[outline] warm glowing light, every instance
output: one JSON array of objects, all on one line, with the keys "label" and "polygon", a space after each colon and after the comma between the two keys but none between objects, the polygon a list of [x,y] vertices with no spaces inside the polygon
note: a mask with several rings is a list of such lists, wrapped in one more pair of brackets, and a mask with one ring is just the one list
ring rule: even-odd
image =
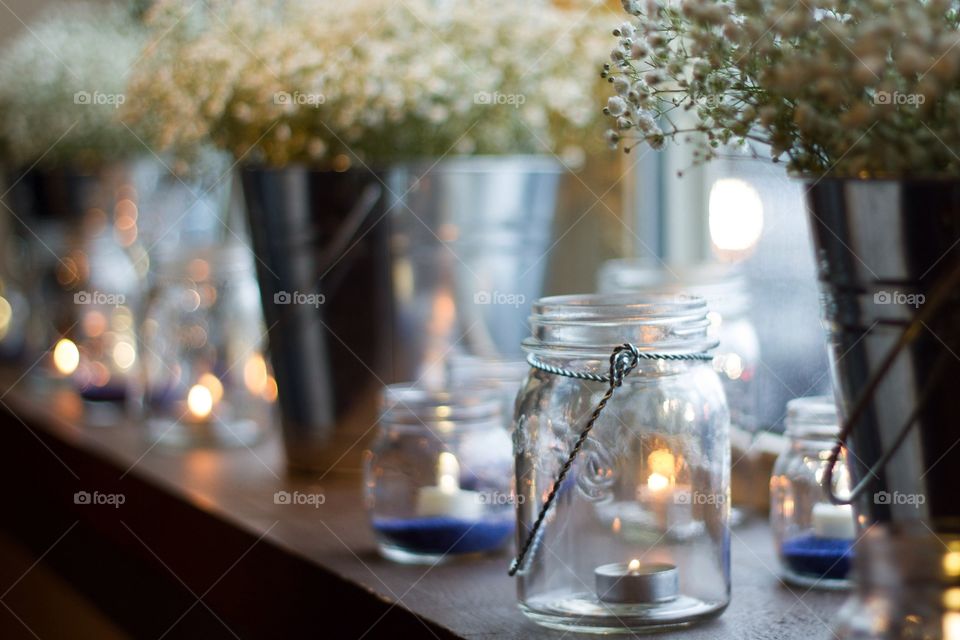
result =
[{"label": "warm glowing light", "polygon": [[86,371],[87,382],[97,387],[104,387],[110,382],[111,376],[110,370],[107,367],[103,362],[95,361],[89,364]]},{"label": "warm glowing light", "polygon": [[214,402],[210,389],[201,384],[196,384],[189,390],[187,398],[187,406],[190,413],[194,418],[203,419],[209,417],[212,411]]},{"label": "warm glowing light", "polygon": [[615,517],[612,524],[612,532],[617,535],[620,531],[622,526],[621,521],[619,517]]},{"label": "warm glowing light", "polygon": [[637,572],[640,568],[640,561],[637,559],[631,559],[628,564],[628,572]]},{"label": "warm glowing light", "polygon": [[943,640],[960,640],[960,613],[956,612],[947,612],[943,614],[942,635]]},{"label": "warm glowing light", "polygon": [[459,485],[460,465],[455,455],[449,452],[442,452],[439,456],[438,460],[437,475],[437,484],[442,493],[454,493],[460,489]]},{"label": "warm glowing light", "polygon": [[115,364],[121,369],[126,370],[133,366],[136,359],[136,351],[131,343],[123,341],[119,341],[114,346],[112,354]]},{"label": "warm glowing light", "polygon": [[6,336],[9,330],[13,312],[11,305],[4,297],[0,296],[0,339]]},{"label": "warm glowing light", "polygon": [[723,372],[730,380],[737,380],[743,375],[743,363],[741,357],[737,354],[731,353],[720,355],[721,364]]},{"label": "warm glowing light", "polygon": [[247,361],[244,367],[243,376],[245,385],[252,394],[259,395],[264,393],[269,382],[269,377],[265,360],[262,355],[254,354]]},{"label": "warm glowing light", "polygon": [[138,208],[135,202],[127,197],[122,199],[118,200],[114,207],[114,212],[115,218],[122,219],[128,219],[132,222],[136,221],[138,217]]},{"label": "warm glowing light", "polygon": [[56,269],[56,278],[58,283],[65,287],[77,284],[80,280],[80,268],[76,261],[73,257],[67,256],[62,259]]},{"label": "warm glowing light", "polygon": [[665,489],[670,485],[670,481],[667,476],[657,473],[653,473],[648,477],[647,484],[648,488],[652,491],[661,491]]},{"label": "warm glowing light", "polygon": [[674,477],[676,471],[674,455],[667,449],[657,449],[650,453],[647,460],[648,465],[652,472],[670,478]]},{"label": "warm glowing light", "polygon": [[70,339],[64,338],[59,341],[55,346],[53,353],[53,359],[54,365],[59,372],[65,375],[69,375],[76,371],[80,361],[80,355],[79,350],[74,342]]},{"label": "warm glowing light", "polygon": [[950,551],[943,556],[943,568],[945,573],[949,576],[960,576],[960,551]]},{"label": "warm glowing light", "polygon": [[952,587],[944,591],[943,598],[943,604],[944,608],[954,610],[960,610],[960,588],[956,587]]},{"label": "warm glowing light", "polygon": [[745,252],[752,248],[760,238],[763,228],[763,207],[759,195],[751,185],[739,179],[725,178],[716,181],[711,188],[708,207],[710,237],[715,247],[722,252]]},{"label": "warm glowing light", "polygon": [[190,261],[187,266],[187,272],[190,278],[196,282],[202,282],[210,278],[210,263],[201,258],[197,258]]},{"label": "warm glowing light", "polygon": [[97,310],[92,310],[83,315],[82,321],[83,329],[87,336],[94,338],[100,337],[106,331],[108,324],[107,319],[104,314]]},{"label": "warm glowing light", "polygon": [[211,373],[203,373],[198,379],[198,384],[206,388],[210,393],[213,403],[217,403],[221,401],[224,393],[223,385],[217,376],[216,376]]},{"label": "warm glowing light", "polygon": [[273,376],[269,376],[268,381],[263,393],[263,398],[268,402],[272,403],[276,401],[278,397],[278,385],[275,378]]}]

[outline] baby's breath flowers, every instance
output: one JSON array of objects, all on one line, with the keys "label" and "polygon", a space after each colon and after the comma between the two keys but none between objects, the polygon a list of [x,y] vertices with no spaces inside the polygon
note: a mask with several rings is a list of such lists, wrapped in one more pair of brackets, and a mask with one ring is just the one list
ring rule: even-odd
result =
[{"label": "baby's breath flowers", "polygon": [[659,149],[670,139],[696,143],[696,162],[712,159],[729,143],[767,145],[774,160],[784,159],[793,173],[847,176],[960,175],[960,15],[955,0],[919,0],[911,2],[871,0],[621,0],[631,18],[612,31],[617,41],[603,72],[614,90],[603,111],[614,123],[605,136],[611,145],[629,148],[639,140]]},{"label": "baby's breath flowers", "polygon": [[141,51],[146,34],[129,9],[115,4],[80,3],[62,6],[49,11],[23,31],[0,52],[0,161],[15,167],[39,163],[43,166],[60,165],[87,168],[146,152],[135,134],[122,125],[118,117],[119,108],[126,101],[125,88],[127,76]]},{"label": "baby's breath flowers", "polygon": [[160,0],[147,17],[156,35],[132,80],[125,118],[146,125],[158,147],[183,153],[208,140],[247,162],[280,166],[294,161],[338,167],[348,157],[371,163],[448,154],[557,153],[599,137],[602,127],[595,103],[596,70],[607,53],[600,25],[611,19],[601,0],[566,0],[562,3],[503,0],[366,0],[346,3],[340,0],[232,1],[214,0],[197,5],[184,0]]}]

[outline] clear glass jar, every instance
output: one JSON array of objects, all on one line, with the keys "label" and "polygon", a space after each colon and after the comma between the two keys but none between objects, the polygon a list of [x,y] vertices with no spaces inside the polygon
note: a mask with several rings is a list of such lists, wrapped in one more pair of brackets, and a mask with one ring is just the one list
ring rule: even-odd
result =
[{"label": "clear glass jar", "polygon": [[729,266],[718,264],[704,264],[688,266],[654,266],[639,260],[622,259],[607,261],[601,268],[598,278],[599,292],[604,293],[620,293],[627,292],[649,294],[666,293],[681,294],[685,293],[704,298],[709,308],[710,335],[720,341],[714,353],[713,365],[724,384],[731,416],[731,427],[752,433],[759,427],[757,415],[759,407],[758,388],[754,377],[761,357],[758,333],[748,314],[750,301],[745,278]]},{"label": "clear glass jar", "polygon": [[152,440],[179,447],[249,446],[258,440],[273,421],[272,405],[277,396],[277,383],[264,356],[265,332],[250,252],[245,246],[235,245],[204,252],[196,250],[160,266],[141,331],[141,375],[138,381],[139,410]]},{"label": "clear glass jar", "polygon": [[513,432],[513,420],[516,400],[530,367],[524,359],[516,360],[484,357],[465,354],[452,354],[447,363],[449,387],[456,388],[463,384],[494,386],[500,389],[502,401],[504,423],[509,433]]},{"label": "clear glass jar", "polygon": [[833,636],[839,640],[898,640],[902,639],[955,640],[960,636],[960,536],[939,531],[935,534],[923,522],[916,521],[871,526],[857,542],[854,563],[856,579],[855,592],[839,611],[833,625]]},{"label": "clear glass jar", "polygon": [[514,532],[511,442],[503,425],[500,393],[496,387],[472,386],[464,384],[451,391],[436,391],[401,385],[388,386],[384,391],[378,436],[364,459],[365,502],[380,551],[386,558],[405,563],[436,563],[449,558],[495,552],[503,548]]},{"label": "clear glass jar", "polygon": [[[770,483],[771,502],[770,523],[779,557],[781,573],[785,581],[801,586],[828,589],[844,589],[850,586],[849,575],[853,558],[853,545],[858,533],[852,506],[831,504],[820,484],[832,449],[839,434],[838,417],[834,400],[826,396],[793,399],[787,404],[786,432],[790,447],[776,460]],[[841,457],[833,474],[836,495],[843,495],[849,491],[850,481],[845,459]]]},{"label": "clear glass jar", "polygon": [[[708,361],[696,360],[642,360],[614,393],[584,445],[517,574],[520,609],[534,621],[556,629],[601,633],[640,631],[685,625],[720,615],[730,598],[729,511],[730,452],[728,411],[719,377]],[[707,307],[702,299],[679,299],[674,296],[599,295],[544,298],[533,305],[530,336],[523,345],[543,363],[576,371],[606,374],[613,348],[631,342],[643,351],[678,355],[703,352],[716,344],[708,335]],[[532,368],[517,402],[517,422],[514,436],[517,482],[518,541],[522,546],[561,467],[608,385],[580,380]]]}]

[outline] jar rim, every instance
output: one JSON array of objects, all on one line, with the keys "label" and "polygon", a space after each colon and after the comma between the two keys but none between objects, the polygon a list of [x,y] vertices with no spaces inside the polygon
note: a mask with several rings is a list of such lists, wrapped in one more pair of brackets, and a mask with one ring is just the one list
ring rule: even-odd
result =
[{"label": "jar rim", "polygon": [[710,324],[707,316],[708,308],[704,298],[682,294],[645,294],[631,293],[576,294],[541,298],[533,304],[530,318],[531,336],[522,344],[526,350],[535,352],[542,349],[559,349],[574,352],[595,352],[607,355],[612,348],[622,343],[631,343],[646,351],[681,353],[704,352],[717,346],[717,340],[707,334]]},{"label": "jar rim", "polygon": [[840,431],[840,424],[834,397],[823,395],[821,396],[811,396],[792,399],[787,403],[786,434],[793,437],[811,437],[836,438]]},{"label": "jar rim", "polygon": [[496,385],[472,382],[447,389],[434,389],[412,384],[393,384],[384,388],[381,399],[381,422],[397,425],[428,428],[432,425],[443,425],[440,430],[446,432],[456,427],[467,427],[501,421],[502,410],[502,393]]},{"label": "jar rim", "polygon": [[598,289],[604,293],[619,293],[678,294],[685,293],[704,298],[710,310],[718,312],[725,316],[741,316],[749,309],[750,299],[746,278],[741,269],[728,264],[704,262],[687,264],[654,263],[648,259],[634,258],[610,259],[602,265],[598,277]]}]

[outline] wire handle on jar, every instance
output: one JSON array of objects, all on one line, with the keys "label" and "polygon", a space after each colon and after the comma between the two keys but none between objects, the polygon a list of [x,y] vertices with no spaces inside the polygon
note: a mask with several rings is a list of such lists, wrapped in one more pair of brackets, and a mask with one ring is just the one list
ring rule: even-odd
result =
[{"label": "wire handle on jar", "polygon": [[541,529],[546,516],[554,502],[558,491],[595,424],[616,389],[621,386],[624,378],[634,370],[642,359],[675,361],[688,360],[708,361],[712,359],[712,355],[705,353],[696,353],[684,354],[644,352],[634,345],[628,342],[614,348],[609,359],[609,372],[607,376],[555,367],[542,362],[531,353],[528,357],[528,362],[533,367],[551,374],[589,381],[604,383],[609,385],[584,427],[557,475],[550,492],[540,509],[538,515],[510,567],[508,575],[515,576],[522,566],[526,557],[536,541],[541,539]]}]

